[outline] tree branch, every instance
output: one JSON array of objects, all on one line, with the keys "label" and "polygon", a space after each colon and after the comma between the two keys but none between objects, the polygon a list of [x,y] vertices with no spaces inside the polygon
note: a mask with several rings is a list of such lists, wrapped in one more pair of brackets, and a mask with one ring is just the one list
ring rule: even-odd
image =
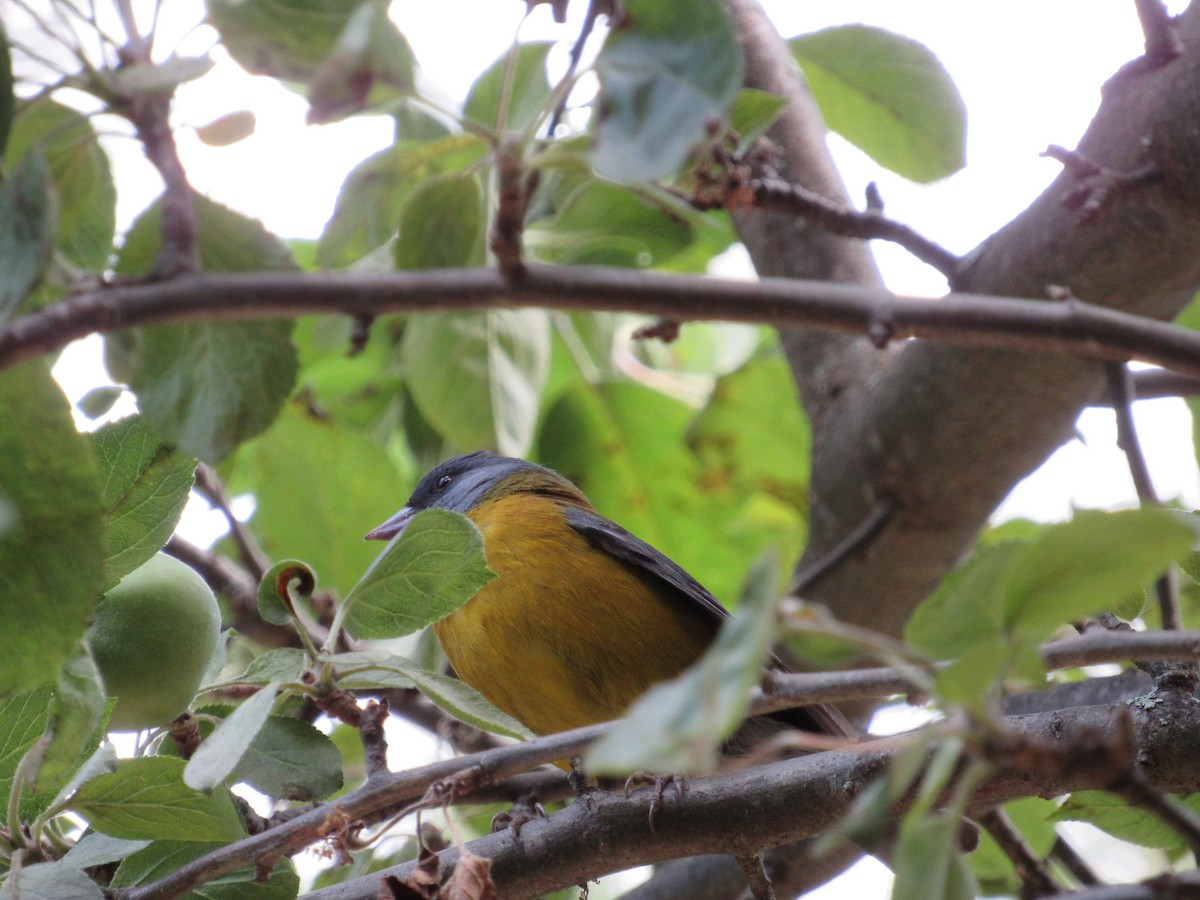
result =
[{"label": "tree branch", "polygon": [[[1138,499],[1144,505],[1161,506],[1137,432],[1132,407],[1134,392],[1128,366],[1110,362],[1105,369],[1117,425],[1117,445],[1125,454]],[[1155,591],[1159,602],[1161,627],[1168,630],[1179,630],[1182,626],[1182,614],[1180,609],[1178,574],[1172,565],[1155,581]]]},{"label": "tree branch", "polygon": [[[625,800],[616,794],[600,794],[592,804],[577,803],[543,821],[530,822],[515,839],[509,832],[490,835],[466,844],[472,853],[492,859],[492,874],[502,897],[533,897],[621,869],[699,853],[727,853],[746,857],[783,843],[825,832],[847,811],[861,789],[879,774],[898,750],[878,749],[831,751],[738,772],[690,780],[685,804],[670,803],[658,815],[654,832],[648,826],[650,792],[642,791]],[[1085,788],[1106,789],[1112,773],[1104,736],[1113,724],[1114,708],[1094,707],[1009,720],[1014,748],[1032,748],[983,784],[974,799],[979,805],[992,805],[1032,794],[1047,796]],[[1163,791],[1187,790],[1198,781],[1193,756],[1200,747],[1200,710],[1178,698],[1160,717],[1138,712],[1135,719],[1141,756],[1156,762],[1148,774]],[[407,875],[413,864],[406,864],[313,893],[314,900],[367,900],[376,896],[380,874]],[[439,853],[443,876],[455,866],[458,847]],[[1041,763],[1052,756],[1059,763],[1051,773]],[[911,797],[892,810],[901,815]]]},{"label": "tree branch", "polygon": [[[309,314],[378,315],[401,312],[529,306],[635,312],[689,321],[718,320],[804,327],[870,335],[876,340],[918,337],[972,347],[994,347],[1066,354],[1097,361],[1146,360],[1182,373],[1200,376],[1200,333],[1075,300],[1056,302],[954,293],[936,301],[839,284],[768,278],[756,283],[701,277],[587,267],[529,266],[526,276],[511,285],[492,269],[446,269],[407,273],[315,274],[285,273],[211,273],[86,291],[18,319],[0,328],[0,369],[61,347],[80,337],[138,326],[204,321],[286,318]],[[855,524],[871,519],[869,507]]]},{"label": "tree branch", "polygon": [[[862,395],[818,425],[829,433],[815,436],[809,544],[802,565],[821,558],[861,521],[881,496],[898,497],[900,512],[867,552],[850,557],[822,579],[810,599],[826,604],[839,620],[898,634],[914,606],[933,589],[950,564],[964,552],[1004,495],[1071,435],[1079,411],[1102,394],[1101,369],[1062,357],[919,342],[908,345]],[[1154,318],[1171,318],[1187,305],[1200,285],[1200,138],[1193,125],[1200,117],[1200,4],[1194,4],[1177,20],[1185,49],[1174,61],[1108,82],[1099,111],[1076,150],[1108,171],[1132,173],[1154,163],[1159,177],[1132,191],[1118,192],[1089,225],[1064,204],[1079,185],[1067,170],[1026,210],[967,255],[955,283],[958,290],[1006,296],[1042,297],[1056,284],[1088,302]]]},{"label": "tree branch", "polygon": [[1054,881],[1042,860],[1033,851],[1003,809],[997,808],[984,813],[980,818],[980,823],[987,831],[1013,863],[1016,873],[1027,889],[1021,896],[1043,896],[1063,893],[1063,888]]},{"label": "tree branch", "polygon": [[[826,127],[818,106],[789,49],[756,0],[724,0],[734,22],[745,59],[744,86],[764,90],[785,98],[789,101],[765,136],[779,152],[772,162],[782,178],[845,208],[851,207],[850,197],[825,142]],[[850,238],[837,236],[790,213],[753,208],[731,210],[734,224],[760,276],[823,280],[867,287],[882,287],[882,279],[867,243]],[[816,333],[800,328],[781,328],[781,340],[818,445],[824,438],[826,417],[840,404],[852,403],[888,362],[888,354],[880,354],[862,337]]]},{"label": "tree branch", "polygon": [[[886,739],[691,782],[683,810],[670,805],[663,811],[690,817],[695,809],[693,786],[731,777],[730,787],[718,790],[684,831],[664,830],[665,843],[650,852],[640,839],[619,838],[615,845],[632,857],[593,858],[589,866],[609,866],[602,871],[581,870],[559,887],[631,865],[647,864],[687,854],[728,852],[752,856],[774,846],[815,836],[835,821],[894,753],[895,739]],[[477,753],[395,774],[382,772],[342,799],[303,813],[280,826],[222,848],[173,872],[156,883],[115,893],[112,900],[163,900],[265,856],[290,855],[358,820],[378,821],[424,796],[423,807],[510,797],[513,790],[496,791],[494,787],[541,764],[580,755],[589,743],[612,726],[602,724]],[[1144,760],[1154,760],[1146,777],[1163,791],[1200,790],[1200,776],[1190,762],[1200,747],[1200,708],[1181,693],[1172,691],[1151,708],[1135,710]],[[756,695],[752,714],[823,700],[862,697],[865,684],[873,684],[876,696],[904,691],[904,683],[886,670],[855,673],[774,675],[772,682],[791,692],[788,701]],[[1200,632],[1100,633],[1045,645],[1044,656],[1094,661],[1120,659],[1143,652],[1156,637],[1155,656],[1198,651]],[[1104,730],[1113,714],[1128,707],[1116,704],[1009,718],[1019,733],[1069,752],[1082,735]],[[736,847],[729,845],[731,821],[738,821],[741,799],[724,815],[722,804],[748,790],[757,798],[777,778],[802,795],[771,814],[763,825],[752,828]],[[610,827],[619,833],[630,816],[639,821],[638,834],[648,830],[649,793],[643,790],[623,802],[603,793],[600,808],[584,803],[585,829],[597,842],[611,840]],[[1001,802],[1044,789],[1060,793],[1082,787],[1110,786],[1071,781],[1085,770],[1039,771],[1040,782],[1016,779],[998,793],[984,789],[979,802]],[[521,859],[530,824],[521,829],[503,877],[534,878],[542,857]],[[581,853],[570,835],[575,819],[565,837],[555,832],[553,853]],[[780,766],[796,765],[802,773],[769,774]],[[565,877],[561,860],[551,867],[553,877]],[[585,843],[587,857],[595,855],[597,845]],[[488,844],[479,852],[488,856],[498,845]],[[522,785],[539,781],[523,776]]]}]

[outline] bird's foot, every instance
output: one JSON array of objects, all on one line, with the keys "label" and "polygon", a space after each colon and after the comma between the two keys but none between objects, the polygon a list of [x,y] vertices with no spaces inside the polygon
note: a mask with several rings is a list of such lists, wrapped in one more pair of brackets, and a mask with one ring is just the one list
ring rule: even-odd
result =
[{"label": "bird's foot", "polygon": [[655,823],[656,815],[663,807],[663,798],[668,785],[674,785],[678,803],[683,805],[686,786],[685,778],[679,774],[658,775],[651,773],[640,771],[630,775],[626,782],[624,791],[627,798],[636,786],[649,786],[652,792],[649,813],[649,823],[651,831],[655,831]]},{"label": "bird's foot", "polygon": [[491,831],[495,833],[505,830],[509,831],[515,839],[519,839],[521,830],[526,824],[539,818],[547,818],[547,813],[543,805],[533,796],[520,797],[507,812],[498,813],[491,819]]},{"label": "bird's foot", "polygon": [[572,789],[576,800],[584,802],[590,808],[599,789],[595,782],[583,772],[581,766],[582,762],[579,757],[575,757],[570,760],[570,768],[567,774],[568,782]]}]

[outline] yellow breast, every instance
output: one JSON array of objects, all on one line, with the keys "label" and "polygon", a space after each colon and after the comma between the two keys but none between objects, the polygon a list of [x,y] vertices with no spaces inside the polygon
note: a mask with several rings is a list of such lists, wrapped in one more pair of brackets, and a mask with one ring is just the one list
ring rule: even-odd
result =
[{"label": "yellow breast", "polygon": [[458,675],[496,705],[541,735],[617,718],[650,684],[678,675],[706,649],[715,633],[715,624],[683,598],[664,591],[652,578],[589,544],[566,521],[557,502],[531,493],[515,493],[484,505],[470,515],[482,532],[489,565],[499,576],[459,610],[433,627]]}]

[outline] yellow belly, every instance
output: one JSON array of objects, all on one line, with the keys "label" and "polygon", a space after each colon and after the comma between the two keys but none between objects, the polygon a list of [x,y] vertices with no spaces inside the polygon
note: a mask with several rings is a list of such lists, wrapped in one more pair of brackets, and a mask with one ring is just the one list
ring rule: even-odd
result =
[{"label": "yellow belly", "polygon": [[470,515],[483,534],[488,563],[498,576],[458,611],[433,627],[458,675],[498,707],[541,735],[617,718],[650,684],[678,675],[705,650],[715,634],[715,623],[679,596],[660,594],[652,580],[639,576],[634,568],[595,548],[567,524],[557,503],[525,492],[499,499]]}]

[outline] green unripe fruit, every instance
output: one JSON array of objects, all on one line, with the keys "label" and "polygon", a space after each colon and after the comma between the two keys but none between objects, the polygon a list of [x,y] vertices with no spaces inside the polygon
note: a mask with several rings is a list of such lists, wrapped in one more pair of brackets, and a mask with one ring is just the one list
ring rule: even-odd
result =
[{"label": "green unripe fruit", "polygon": [[202,578],[187,565],[161,552],[113,586],[101,599],[88,637],[92,654],[104,680],[107,696],[118,698],[108,727],[115,731],[135,730],[166,724],[185,711],[195,695],[218,642],[221,618],[215,596]]}]

